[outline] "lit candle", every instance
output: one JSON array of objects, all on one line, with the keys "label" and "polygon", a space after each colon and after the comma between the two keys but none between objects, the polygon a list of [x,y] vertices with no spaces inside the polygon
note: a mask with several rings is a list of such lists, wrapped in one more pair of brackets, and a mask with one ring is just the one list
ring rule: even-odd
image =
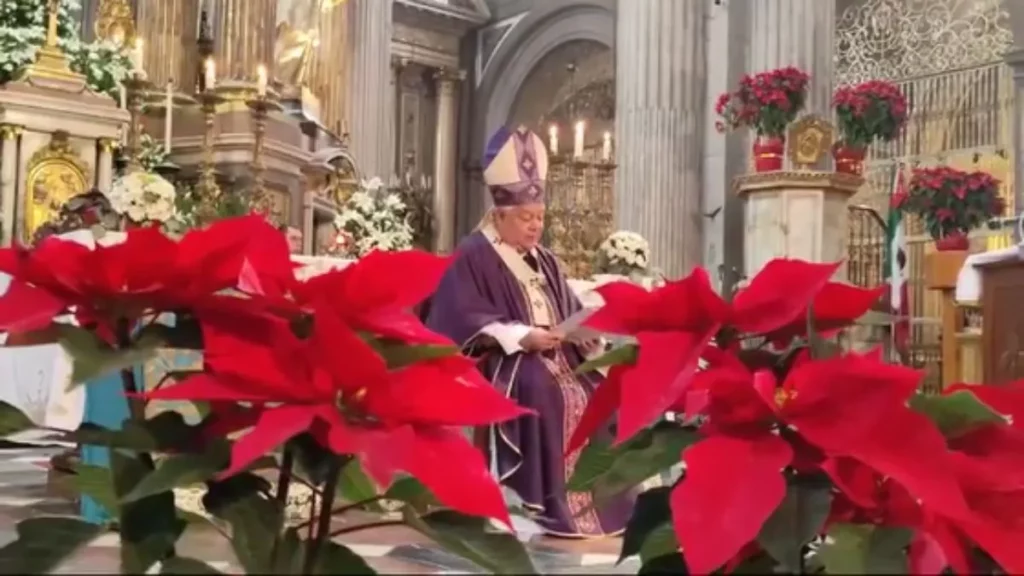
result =
[{"label": "lit candle", "polygon": [[602,160],[609,161],[611,157],[611,134],[609,131],[605,131],[603,137],[602,156]]},{"label": "lit candle", "polygon": [[574,158],[580,158],[583,156],[584,142],[584,137],[585,125],[583,121],[578,121],[575,126],[574,153]]},{"label": "lit candle", "polygon": [[257,96],[261,98],[265,97],[267,93],[268,81],[267,67],[261,64],[257,68]]},{"label": "lit candle", "polygon": [[119,106],[122,110],[127,108],[127,93],[126,88],[123,83],[118,85],[119,95]]},{"label": "lit candle", "polygon": [[136,76],[143,74],[143,40],[140,38],[136,38],[134,44],[133,48],[130,52],[129,56],[131,65]]},{"label": "lit candle", "polygon": [[556,124],[552,124],[549,129],[549,147],[551,155],[558,155],[558,127]]},{"label": "lit candle", "polygon": [[171,148],[171,141],[173,126],[173,81],[168,80],[166,87],[165,100],[165,115],[164,138],[164,147],[166,152],[170,152]]},{"label": "lit candle", "polygon": [[204,90],[214,90],[216,83],[216,72],[215,63],[212,58],[207,58],[204,64]]}]

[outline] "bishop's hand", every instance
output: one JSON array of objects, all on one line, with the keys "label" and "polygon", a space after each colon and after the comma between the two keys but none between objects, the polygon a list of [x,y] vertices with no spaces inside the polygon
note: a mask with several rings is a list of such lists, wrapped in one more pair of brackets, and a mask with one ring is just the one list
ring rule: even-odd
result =
[{"label": "bishop's hand", "polygon": [[561,344],[562,340],[561,336],[543,328],[534,328],[520,341],[520,345],[529,352],[544,351],[552,349]]}]

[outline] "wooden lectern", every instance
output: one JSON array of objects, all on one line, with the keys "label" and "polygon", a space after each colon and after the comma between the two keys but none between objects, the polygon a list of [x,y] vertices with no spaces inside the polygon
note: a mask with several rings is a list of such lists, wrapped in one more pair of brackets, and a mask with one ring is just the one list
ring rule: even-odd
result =
[{"label": "wooden lectern", "polygon": [[1002,384],[1024,378],[1024,307],[1019,306],[1024,290],[1024,261],[1013,259],[978,265],[982,279],[982,359],[984,384]]}]

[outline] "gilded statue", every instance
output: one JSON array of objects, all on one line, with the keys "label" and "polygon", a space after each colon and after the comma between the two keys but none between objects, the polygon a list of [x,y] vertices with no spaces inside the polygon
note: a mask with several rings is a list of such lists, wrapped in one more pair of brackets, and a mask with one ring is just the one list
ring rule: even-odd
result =
[{"label": "gilded statue", "polygon": [[128,0],[101,0],[95,25],[95,34],[98,39],[110,42],[118,46],[123,46],[130,42],[135,36],[135,25],[131,7]]},{"label": "gilded statue", "polygon": [[275,53],[275,74],[278,80],[288,86],[302,86],[308,81],[311,64],[315,50],[319,45],[319,20],[321,15],[343,4],[345,0],[278,0],[277,13],[286,17],[279,21],[276,28]]},{"label": "gilded statue", "polygon": [[34,153],[29,162],[25,204],[25,220],[23,230],[23,239],[27,242],[31,241],[36,230],[43,224],[57,219],[63,206],[69,199],[87,191],[89,185],[88,168],[71,147],[68,134],[64,132],[58,132],[53,135],[50,144]]}]

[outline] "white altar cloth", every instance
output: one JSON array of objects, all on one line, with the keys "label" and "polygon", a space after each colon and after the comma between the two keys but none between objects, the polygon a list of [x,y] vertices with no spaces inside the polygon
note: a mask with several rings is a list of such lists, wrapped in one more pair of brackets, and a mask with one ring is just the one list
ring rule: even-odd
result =
[{"label": "white altar cloth", "polygon": [[1014,259],[1020,259],[1024,250],[1024,245],[1019,245],[997,250],[973,254],[968,257],[959,272],[955,289],[955,300],[959,303],[978,303],[981,299],[982,289],[981,274],[977,267],[981,265]]}]

